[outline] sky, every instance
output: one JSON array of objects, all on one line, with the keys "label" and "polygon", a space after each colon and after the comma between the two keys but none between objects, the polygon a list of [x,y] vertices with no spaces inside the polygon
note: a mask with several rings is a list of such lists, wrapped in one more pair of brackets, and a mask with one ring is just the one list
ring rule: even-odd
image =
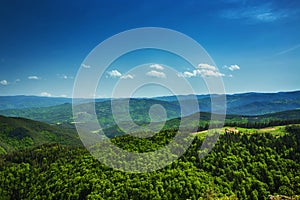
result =
[{"label": "sky", "polygon": [[[202,62],[201,58],[196,66],[191,65],[185,60],[171,53],[152,49],[146,49],[122,55],[106,67],[100,79],[96,92],[88,95],[99,97],[111,97],[115,84],[131,86],[132,81],[143,80],[150,83],[163,81],[167,84],[173,83],[173,87],[179,87],[178,92],[190,93],[179,89],[182,85],[169,74],[174,69],[179,80],[187,80],[192,86],[196,94],[209,93],[202,78],[218,78],[222,79],[226,93],[259,92],[271,92],[299,90],[300,58],[300,1],[228,0],[203,1],[197,0],[186,1],[156,0],[152,1],[134,0],[130,1],[120,0],[61,1],[57,0],[46,1],[32,0],[25,1],[19,0],[0,0],[0,96],[11,95],[30,95],[72,97],[74,83],[80,70],[89,70],[101,66],[101,54],[96,67],[87,63],[91,51],[102,42],[119,33],[127,30],[144,27],[160,27],[174,30],[183,33],[197,42],[202,46],[212,59],[213,63]],[[171,88],[164,88],[150,84],[131,93],[137,96],[156,96],[172,94]],[[133,71],[138,66],[138,71]]]}]

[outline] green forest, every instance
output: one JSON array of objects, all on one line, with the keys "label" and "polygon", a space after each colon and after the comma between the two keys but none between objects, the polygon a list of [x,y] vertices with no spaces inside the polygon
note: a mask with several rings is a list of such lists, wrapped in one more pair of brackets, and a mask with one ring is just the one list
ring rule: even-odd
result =
[{"label": "green forest", "polygon": [[[1,155],[0,160],[0,195],[1,199],[121,199],[254,199],[270,199],[272,194],[277,199],[291,198],[300,200],[300,125],[288,125],[279,133],[264,133],[244,131],[237,133],[228,129],[222,134],[212,151],[204,158],[199,159],[199,151],[204,138],[203,133],[196,134],[192,144],[180,159],[157,171],[146,173],[133,173],[123,172],[109,168],[91,156],[87,150],[79,145],[64,145],[56,143],[40,145],[11,152]],[[153,151],[160,148],[171,141],[178,132],[175,128],[162,131],[151,138],[136,138],[126,135],[112,138],[113,143],[129,151],[138,152]]]}]

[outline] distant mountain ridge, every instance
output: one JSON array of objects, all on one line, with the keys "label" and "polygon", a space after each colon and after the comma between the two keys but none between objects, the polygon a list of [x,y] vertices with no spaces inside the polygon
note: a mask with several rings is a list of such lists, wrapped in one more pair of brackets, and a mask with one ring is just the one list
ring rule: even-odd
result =
[{"label": "distant mountain ridge", "polygon": [[[290,91],[288,92],[266,93],[252,92],[232,94],[226,94],[227,101],[228,107],[237,107],[242,106],[253,103],[260,102],[271,102],[278,103],[278,101],[291,101],[300,100],[300,91]],[[60,97],[52,97],[34,96],[19,95],[15,96],[0,96],[0,110],[15,109],[31,108],[40,107],[46,107],[58,105],[66,103],[72,103],[72,98]],[[170,102],[174,102],[177,101],[177,97],[179,97],[183,100],[191,100],[194,95],[180,95],[176,96],[163,96],[147,98],[132,98],[135,99],[142,99],[151,100],[151,99]],[[199,102],[210,102],[210,94],[201,94],[196,96]],[[76,101],[79,103],[85,103],[93,101],[93,99],[77,99]],[[101,102],[110,100],[110,98],[96,98],[94,102]],[[218,95],[212,94],[213,97]],[[209,111],[205,109],[202,111]]]},{"label": "distant mountain ridge", "polygon": [[[251,116],[261,115],[291,110],[300,109],[300,91],[295,91],[291,92],[265,93],[247,93],[226,95],[227,101],[227,114],[244,115]],[[63,98],[35,97],[25,97],[17,96],[16,99],[20,99],[25,98],[22,108],[28,106],[38,101],[44,101],[44,103],[36,103],[35,107],[16,109],[12,109],[0,110],[0,115],[15,117],[22,117],[49,123],[57,123],[70,122],[74,121],[72,111],[71,99]],[[149,121],[149,110],[152,105],[159,104],[164,107],[168,114],[167,119],[181,117],[181,109],[176,96],[165,96],[167,97],[143,98],[136,98],[130,99],[130,113],[132,118],[137,122],[141,121],[143,123]],[[106,127],[108,127],[114,123],[111,110],[111,100],[105,99],[96,99],[96,110],[99,121]],[[211,112],[211,100],[209,95],[197,95],[199,105],[199,109],[189,108],[188,106],[183,109],[187,109],[186,116],[197,112]],[[189,106],[188,102],[192,99],[190,95],[185,95],[180,97]],[[124,111],[119,113],[123,121],[128,121]],[[41,106],[50,102],[53,104],[65,102],[61,104],[45,107]],[[88,99],[83,99],[81,106],[87,105]],[[26,100],[33,99],[33,102],[26,104]],[[128,99],[116,99],[114,101],[125,101]],[[219,95],[212,95],[217,98]],[[5,103],[1,102],[2,106]],[[0,97],[1,99],[6,97]]]},{"label": "distant mountain ridge", "polygon": [[[60,97],[52,97],[36,96],[19,95],[15,96],[0,96],[0,110],[13,109],[35,108],[38,107],[46,107],[58,105],[66,103],[72,103],[72,98]],[[90,102],[93,100],[91,99],[77,99],[77,102],[81,103]],[[103,101],[108,100],[108,98],[106,99],[98,98],[100,99],[96,99],[96,102],[100,102]]]},{"label": "distant mountain ridge", "polygon": [[[72,105],[69,103],[65,103],[63,104],[54,106],[37,108],[14,109],[4,110],[0,110],[0,115],[12,117],[21,117],[53,124],[56,123],[70,123],[74,121],[73,116],[72,109]],[[141,121],[144,122],[150,121],[150,118],[148,112],[151,106],[157,104],[162,105],[166,110],[168,115],[167,119],[171,119],[180,116],[180,109],[176,103],[170,102],[161,101],[157,100],[135,99],[130,99],[130,113],[135,122]],[[99,121],[102,126],[108,127],[114,124],[114,120],[112,115],[111,106],[111,101],[105,101],[101,102],[95,102],[96,111]],[[124,121],[127,121],[126,115],[127,111],[123,111],[118,112],[120,118],[124,118]],[[77,106],[89,108],[89,103],[84,103]],[[121,103],[128,100],[126,99],[114,100]]]}]

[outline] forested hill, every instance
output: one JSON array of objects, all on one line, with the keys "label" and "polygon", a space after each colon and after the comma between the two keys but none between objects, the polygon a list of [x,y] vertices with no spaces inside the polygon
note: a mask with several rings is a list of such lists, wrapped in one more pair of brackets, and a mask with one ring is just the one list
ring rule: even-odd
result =
[{"label": "forested hill", "polygon": [[0,115],[0,154],[6,153],[14,150],[21,149],[27,147],[31,147],[47,143],[59,143],[65,145],[81,145],[77,132],[73,129],[71,129],[66,127],[51,125],[44,123],[22,118],[17,118],[5,117]]},{"label": "forested hill", "polygon": [[[300,126],[288,126],[283,135],[264,133],[226,133],[220,137],[215,147],[206,157],[199,159],[198,155],[203,139],[197,136],[191,146],[181,158],[162,169],[151,173],[125,173],[107,167],[96,160],[83,148],[77,147],[63,147],[59,145],[45,145],[8,154],[0,157],[0,196],[2,200],[11,199],[147,199],[219,199],[223,200],[234,199],[253,200],[268,199],[269,195],[283,195],[295,199],[299,199],[300,189]],[[170,142],[176,133],[171,131],[164,131],[150,139],[144,138],[135,138],[128,136],[117,137],[112,139],[113,143],[129,151],[140,152],[153,151]],[[126,165],[126,161],[117,161],[122,165]],[[144,167],[148,167],[146,162]]]},{"label": "forested hill", "polygon": [[[73,124],[68,124],[49,124],[28,119],[16,117],[8,117],[0,116],[0,153],[2,154],[16,150],[48,143],[52,143],[54,142],[67,145],[76,145],[81,144],[79,137]],[[259,128],[277,125],[284,125],[296,123],[300,123],[300,110],[294,110],[288,111],[264,115],[256,116],[226,115],[225,126]],[[194,126],[198,124],[198,131],[205,130],[208,128],[210,118],[210,113],[200,113],[200,121],[189,121],[188,124],[184,124],[183,126]],[[103,128],[104,133],[109,137],[119,136],[125,134],[114,124],[112,124],[108,121],[101,121],[111,125],[104,129]],[[178,118],[169,120],[165,123],[164,130],[177,130],[180,123],[181,118]],[[156,124],[160,127],[159,123]]]}]

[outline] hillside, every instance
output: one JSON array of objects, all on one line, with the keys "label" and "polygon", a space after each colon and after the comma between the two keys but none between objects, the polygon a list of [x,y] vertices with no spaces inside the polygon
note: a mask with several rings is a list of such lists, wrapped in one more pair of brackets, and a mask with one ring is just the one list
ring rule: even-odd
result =
[{"label": "hillside", "polygon": [[[77,132],[76,131],[74,125],[67,123],[62,123],[61,125],[53,124],[52,125],[45,123],[17,117],[8,117],[0,116],[0,150],[2,153],[22,148],[34,146],[46,143],[56,142],[62,144],[80,144]],[[257,128],[275,125],[283,125],[291,123],[300,123],[300,110],[292,110],[290,111],[286,111],[264,115],[252,116],[230,115],[226,115],[225,125],[229,126],[252,127]],[[114,137],[125,133],[117,127],[110,117],[104,115],[99,119],[102,119],[103,131],[108,137]],[[200,112],[200,120],[190,120],[181,127],[186,128],[195,127],[199,126],[198,130],[204,130],[208,128],[211,115],[210,113]],[[174,119],[167,120],[164,126],[163,130],[170,130],[168,129],[176,130],[179,126],[181,118],[172,118]],[[54,115],[56,110],[52,110],[49,115],[45,115],[45,119],[60,119],[58,115]],[[142,107],[150,106],[152,104],[147,104],[146,100],[139,106]],[[147,121],[137,121],[136,122],[141,125],[147,124]],[[161,127],[161,122],[156,122],[153,126]],[[136,114],[136,118],[143,116],[142,110],[140,113]],[[62,105],[62,107],[71,106],[68,104]],[[59,105],[53,108],[60,109]],[[132,128],[130,131],[135,132]],[[98,131],[94,130],[96,134]],[[65,114],[69,114],[66,111]],[[42,112],[40,116],[43,116]],[[186,117],[190,118],[192,117],[188,116]],[[122,122],[126,124],[126,121]]]},{"label": "hillside", "polygon": [[[288,126],[282,136],[265,133],[258,134],[254,133],[250,134],[243,132],[239,134],[229,133],[221,135],[215,147],[209,155],[201,159],[197,157],[203,140],[196,136],[194,141],[190,147],[180,159],[155,172],[145,173],[126,173],[109,168],[92,157],[84,148],[76,147],[64,147],[55,144],[42,146],[11,153],[0,157],[0,191],[1,199],[76,199],[196,199],[261,199],[265,200],[270,195],[283,195],[299,199],[300,189],[300,148],[300,128],[296,126]],[[150,139],[125,136],[113,138],[112,141],[118,146],[129,151],[138,152],[154,151],[169,142],[174,136],[175,132],[165,131]],[[126,161],[116,160],[120,164],[126,165]],[[144,167],[148,167],[146,162]]]},{"label": "hillside", "polygon": [[15,118],[0,116],[0,154],[5,153],[24,148],[36,146],[47,143],[59,143],[65,145],[80,145],[81,143],[75,130],[66,127],[51,125],[44,123],[22,118]]}]

